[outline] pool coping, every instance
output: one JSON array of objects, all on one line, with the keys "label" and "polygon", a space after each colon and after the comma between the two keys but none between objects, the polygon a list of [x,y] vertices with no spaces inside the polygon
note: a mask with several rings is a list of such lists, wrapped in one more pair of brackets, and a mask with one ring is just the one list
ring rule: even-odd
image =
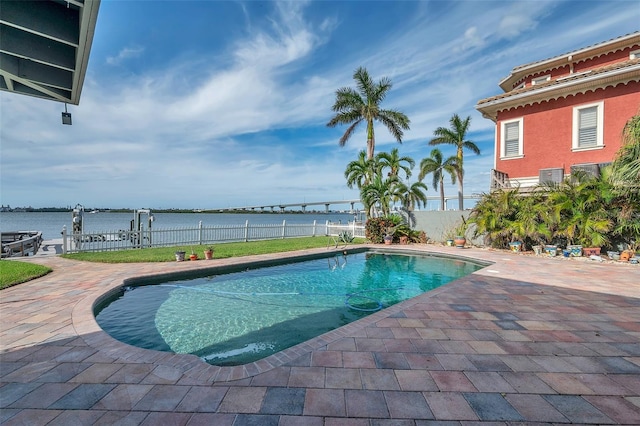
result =
[{"label": "pool coping", "polygon": [[281,253],[238,258],[231,262],[227,259],[221,259],[224,263],[213,265],[202,262],[179,262],[192,267],[183,268],[169,272],[164,271],[141,275],[114,278],[106,287],[101,287],[93,291],[73,307],[71,318],[74,329],[87,345],[107,356],[131,363],[151,363],[176,369],[189,378],[207,383],[234,381],[248,378],[288,364],[300,357],[315,351],[320,350],[346,336],[351,336],[383,319],[391,316],[449,289],[464,277],[459,278],[434,289],[376,312],[372,314],[256,361],[246,364],[234,366],[217,366],[209,364],[196,355],[167,352],[141,348],[119,341],[103,330],[97,322],[94,313],[96,306],[129,283],[149,279],[168,278],[207,271],[218,272],[250,265],[259,267],[317,258],[322,258],[347,251],[352,253],[367,252],[404,253],[423,256],[462,260],[478,264],[485,264],[482,268],[466,276],[472,275],[494,264],[492,261],[464,255],[414,249],[410,246],[383,247],[367,245],[356,245],[345,249],[332,249],[327,251],[309,250],[292,253]]}]

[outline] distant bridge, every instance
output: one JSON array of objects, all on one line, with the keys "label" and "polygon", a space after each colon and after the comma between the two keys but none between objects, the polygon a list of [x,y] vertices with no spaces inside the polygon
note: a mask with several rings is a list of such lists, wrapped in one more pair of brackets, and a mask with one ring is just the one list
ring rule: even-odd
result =
[{"label": "distant bridge", "polygon": [[252,211],[259,210],[263,211],[266,209],[275,212],[277,208],[282,213],[289,207],[300,207],[303,212],[306,212],[307,206],[314,206],[325,205],[325,213],[329,213],[331,205],[341,205],[348,204],[351,206],[350,210],[351,214],[355,212],[355,204],[358,203],[362,204],[360,199],[355,199],[353,200],[323,201],[313,202],[290,203],[286,204],[259,205],[238,207],[234,207],[215,209],[221,212],[228,211],[246,211],[250,210]]},{"label": "distant bridge", "polygon": [[[227,208],[213,209],[221,212],[230,211],[253,211],[258,210],[263,211],[268,210],[272,212],[276,212],[278,208],[280,213],[284,213],[286,208],[291,207],[301,207],[302,212],[306,212],[307,206],[325,206],[325,213],[330,213],[330,205],[341,205],[350,204],[350,213],[356,213],[355,206],[357,204],[362,204],[361,199],[353,199],[351,200],[323,201],[280,204],[272,204],[236,207],[229,207]],[[440,201],[440,196],[426,196],[427,201]],[[445,207],[449,200],[458,200],[457,194],[456,196],[445,196]],[[480,199],[480,195],[470,195],[462,197],[465,199]]]}]

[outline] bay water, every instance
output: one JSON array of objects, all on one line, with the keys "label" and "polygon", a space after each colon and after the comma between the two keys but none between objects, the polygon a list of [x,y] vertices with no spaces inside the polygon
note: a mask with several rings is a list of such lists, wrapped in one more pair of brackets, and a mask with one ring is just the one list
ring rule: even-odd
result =
[{"label": "bay water", "polygon": [[[347,213],[254,213],[154,213],[153,229],[196,228],[201,220],[203,226],[244,225],[248,219],[250,224],[280,224],[284,221],[293,224],[312,224],[315,220],[319,224],[323,224],[327,221],[338,223],[346,223],[354,220],[354,215]],[[66,225],[67,233],[71,233],[72,212],[0,212],[0,228],[1,232],[20,231],[39,231],[43,233],[43,240],[49,240],[61,238],[62,227]],[[100,212],[96,213],[84,212],[84,233],[101,232],[106,232],[130,229],[130,221],[134,219],[134,212],[124,213]]]}]

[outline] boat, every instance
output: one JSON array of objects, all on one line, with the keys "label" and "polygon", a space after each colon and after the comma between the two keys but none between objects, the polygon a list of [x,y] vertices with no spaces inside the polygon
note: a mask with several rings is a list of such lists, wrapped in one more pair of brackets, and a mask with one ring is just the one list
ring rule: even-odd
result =
[{"label": "boat", "polygon": [[14,257],[32,256],[36,254],[43,240],[41,231],[13,231],[9,232],[1,232],[1,258]]}]

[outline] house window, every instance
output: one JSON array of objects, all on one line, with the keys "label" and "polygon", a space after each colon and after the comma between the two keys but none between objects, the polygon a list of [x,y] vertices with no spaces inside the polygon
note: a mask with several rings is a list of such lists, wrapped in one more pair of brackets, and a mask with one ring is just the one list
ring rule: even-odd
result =
[{"label": "house window", "polygon": [[580,106],[573,109],[573,141],[572,146],[573,150],[594,149],[598,149],[603,147],[603,102]]},{"label": "house window", "polygon": [[551,80],[550,74],[545,76],[536,78],[532,80],[532,85],[542,84],[543,83]]},{"label": "house window", "polygon": [[630,59],[640,59],[640,50],[635,50],[637,51],[631,51],[630,54]]},{"label": "house window", "polygon": [[501,136],[501,158],[504,159],[523,158],[523,119],[520,118],[515,120],[506,121],[502,123]]}]

